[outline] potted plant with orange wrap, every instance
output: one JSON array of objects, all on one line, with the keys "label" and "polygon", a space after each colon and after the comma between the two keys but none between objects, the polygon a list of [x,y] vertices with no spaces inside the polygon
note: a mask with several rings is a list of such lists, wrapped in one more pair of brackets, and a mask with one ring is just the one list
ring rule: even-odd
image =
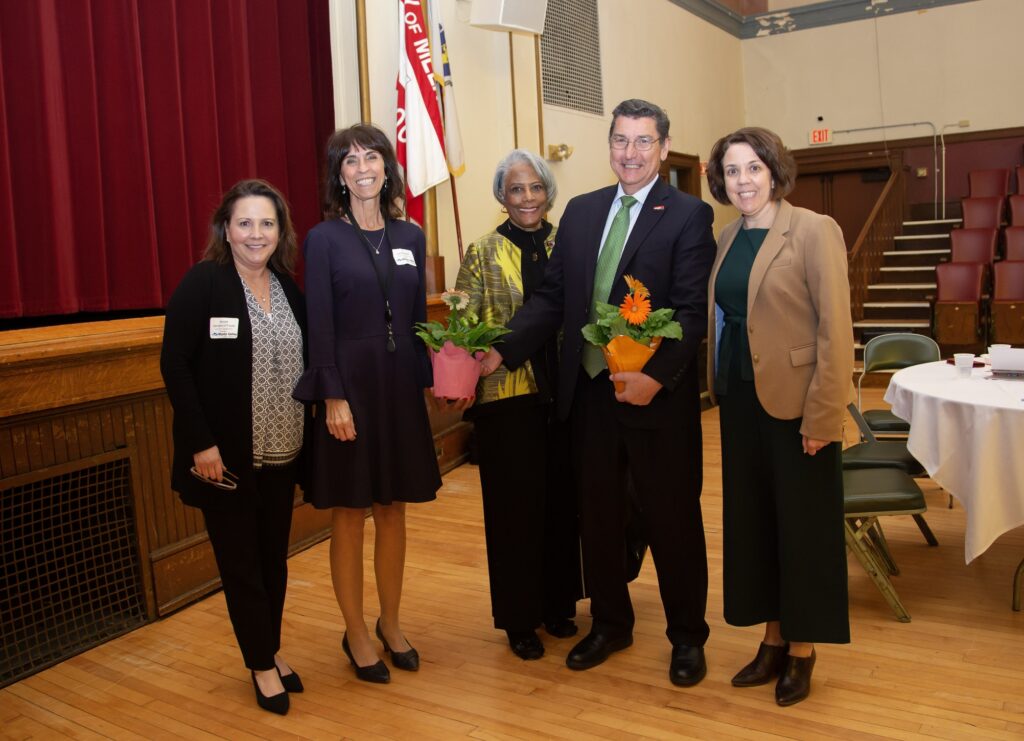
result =
[{"label": "potted plant with orange wrap", "polygon": [[[596,304],[597,321],[583,326],[582,333],[587,341],[601,348],[611,374],[626,371],[640,371],[657,350],[663,338],[682,339],[682,326],[673,319],[674,311],[671,307],[652,311],[649,289],[640,281],[627,274],[624,278],[629,289],[620,306],[600,302]],[[616,391],[621,392],[625,385],[615,382]]]}]

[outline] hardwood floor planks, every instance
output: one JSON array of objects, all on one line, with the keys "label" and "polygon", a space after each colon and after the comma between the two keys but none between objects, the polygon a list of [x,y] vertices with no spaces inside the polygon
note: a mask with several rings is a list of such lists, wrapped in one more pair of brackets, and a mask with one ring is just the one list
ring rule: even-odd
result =
[{"label": "hardwood floor planks", "polygon": [[[409,507],[409,546],[402,628],[424,658],[421,672],[392,671],[392,684],[378,687],[357,681],[339,646],[344,628],[331,588],[326,542],[291,558],[282,653],[302,675],[307,692],[292,696],[292,711],[284,718],[257,709],[249,676],[240,659],[220,593],[0,691],[0,738],[251,739],[259,738],[448,740],[575,739],[1007,739],[1024,737],[1024,615],[1010,610],[1010,580],[1024,552],[1024,528],[1006,534],[969,567],[963,560],[964,509],[946,507],[947,494],[930,482],[924,486],[930,511],[925,515],[941,546],[929,549],[910,517],[885,518],[885,534],[902,573],[892,579],[913,621],[899,624],[857,561],[848,559],[852,643],[844,646],[820,645],[812,696],[793,708],[775,706],[772,685],[739,690],[730,686],[731,675],[755,653],[760,630],[726,626],[722,620],[721,485],[717,416],[714,410],[704,414],[705,462],[704,516],[709,550],[709,677],[695,689],[675,689],[667,679],[669,650],[654,570],[649,558],[631,590],[637,615],[634,645],[591,671],[571,672],[563,661],[576,639],[559,640],[540,632],[548,653],[539,661],[523,662],[509,652],[504,634],[491,626],[478,475],[475,467],[463,466],[447,475],[438,502]],[[372,523],[367,522],[366,623],[371,630],[378,611],[372,585]],[[591,626],[585,601],[578,618],[582,636]],[[880,407],[880,390],[870,389],[868,403]]]}]

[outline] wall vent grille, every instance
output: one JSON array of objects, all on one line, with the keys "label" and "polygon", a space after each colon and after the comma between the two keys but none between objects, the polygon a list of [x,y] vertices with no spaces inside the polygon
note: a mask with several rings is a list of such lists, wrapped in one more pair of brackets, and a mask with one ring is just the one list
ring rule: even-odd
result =
[{"label": "wall vent grille", "polygon": [[541,38],[543,103],[598,115],[604,115],[597,0],[548,0],[544,32]]},{"label": "wall vent grille", "polygon": [[0,615],[2,642],[0,653],[0,686],[7,685],[96,645],[135,628],[147,621],[133,513],[130,458],[120,450],[115,459],[109,454],[0,481]]}]

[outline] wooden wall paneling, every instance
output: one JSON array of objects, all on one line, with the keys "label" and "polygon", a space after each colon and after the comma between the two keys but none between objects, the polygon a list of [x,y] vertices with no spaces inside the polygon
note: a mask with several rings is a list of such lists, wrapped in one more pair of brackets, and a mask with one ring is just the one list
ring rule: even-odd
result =
[{"label": "wooden wall paneling", "polygon": [[138,448],[114,448],[113,449],[128,450],[131,466],[132,505],[135,523],[136,545],[136,557],[141,577],[146,610],[147,620],[154,620],[157,616],[157,605],[152,570],[149,565],[148,554],[151,549],[150,542],[150,533],[144,516],[146,496],[146,490],[144,485],[145,475],[145,468],[140,457]]},{"label": "wooden wall paneling", "polygon": [[0,425],[0,478],[7,478],[15,474],[15,467],[13,437],[10,429]]}]

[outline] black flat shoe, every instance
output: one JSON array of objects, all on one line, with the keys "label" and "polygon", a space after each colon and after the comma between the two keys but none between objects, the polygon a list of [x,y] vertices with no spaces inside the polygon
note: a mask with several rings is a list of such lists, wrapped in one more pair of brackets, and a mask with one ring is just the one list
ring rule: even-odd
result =
[{"label": "black flat shoe", "polygon": [[289,698],[286,691],[270,696],[264,695],[260,688],[255,676],[255,672],[251,670],[251,678],[255,690],[257,703],[260,708],[279,715],[286,715],[290,706]]},{"label": "black flat shoe", "polygon": [[401,652],[395,652],[391,649],[382,632],[380,625],[380,619],[378,618],[375,628],[376,635],[382,643],[385,653],[390,655],[392,663],[396,668],[408,671],[418,671],[420,663],[419,656],[417,650],[411,646],[407,651]]},{"label": "black flat shoe", "polygon": [[787,655],[783,668],[775,689],[776,701],[779,706],[789,706],[802,701],[809,695],[812,673],[816,658],[816,654],[813,648],[810,657],[799,657]]},{"label": "black flat shoe", "polygon": [[766,644],[762,642],[754,659],[738,672],[732,679],[731,684],[736,687],[752,687],[766,684],[780,675],[788,652],[788,643],[778,646]]},{"label": "black flat shoe", "polygon": [[544,646],[537,635],[535,631],[531,630],[525,631],[506,631],[510,647],[513,653],[523,660],[536,660],[542,658],[545,652]]},{"label": "black flat shoe", "polygon": [[612,653],[629,647],[633,644],[632,633],[617,637],[592,631],[578,643],[573,648],[566,657],[566,665],[572,670],[586,670],[594,667],[604,662]]},{"label": "black flat shoe", "polygon": [[343,650],[354,669],[357,678],[367,682],[385,684],[390,682],[390,673],[387,667],[382,660],[378,660],[374,665],[364,667],[357,664],[350,649],[346,633],[343,638],[342,645]]},{"label": "black flat shoe", "polygon": [[280,669],[277,669],[281,681],[287,693],[302,693],[304,689],[301,679],[297,673],[293,669],[289,674],[285,675],[280,673]]},{"label": "black flat shoe", "polygon": [[548,634],[558,638],[566,638],[574,636],[578,633],[578,628],[573,619],[563,618],[544,621],[544,629]]},{"label": "black flat shoe", "polygon": [[703,646],[689,646],[680,644],[673,646],[669,672],[670,681],[676,686],[687,687],[694,686],[705,677],[707,669]]}]

